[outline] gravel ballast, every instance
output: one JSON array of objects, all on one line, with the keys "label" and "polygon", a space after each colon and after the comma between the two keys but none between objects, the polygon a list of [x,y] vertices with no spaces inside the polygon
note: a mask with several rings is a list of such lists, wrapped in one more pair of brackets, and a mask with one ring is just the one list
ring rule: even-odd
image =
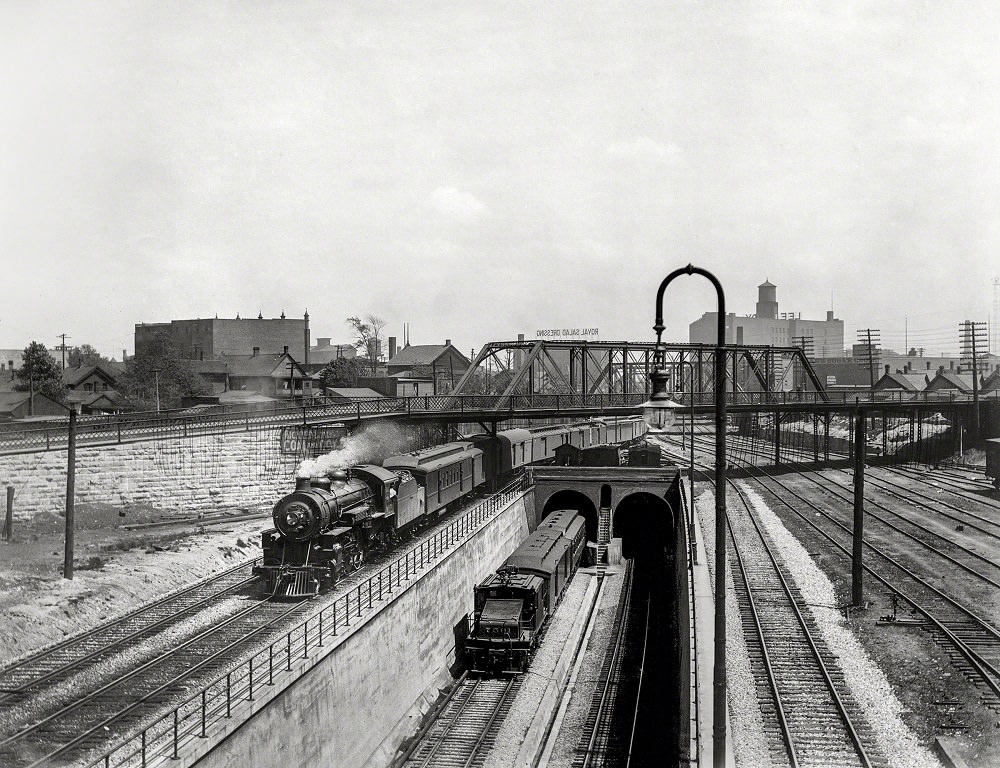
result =
[{"label": "gravel ballast", "polygon": [[[881,669],[874,663],[848,628],[842,612],[837,608],[834,587],[796,538],[792,536],[757,493],[744,485],[744,489],[814,617],[827,645],[837,656],[846,681],[893,768],[926,768],[941,765],[934,755],[921,745],[900,716],[902,707]],[[745,646],[742,642],[739,614],[731,579],[727,577],[727,659],[731,726],[738,765],[749,766],[767,765],[770,759],[761,754],[748,736],[760,727],[747,712],[746,693],[753,684]],[[710,489],[697,498],[697,509],[711,563],[714,559],[714,494]]]}]

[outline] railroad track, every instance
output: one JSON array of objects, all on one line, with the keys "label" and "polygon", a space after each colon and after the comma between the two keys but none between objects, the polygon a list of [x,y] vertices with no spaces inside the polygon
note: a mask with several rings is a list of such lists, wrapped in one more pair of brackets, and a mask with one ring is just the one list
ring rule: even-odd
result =
[{"label": "railroad track", "polygon": [[[925,562],[918,561],[909,566],[875,543],[870,534],[865,537],[865,571],[885,586],[888,592],[902,599],[949,655],[955,666],[983,690],[982,700],[985,705],[1000,710],[1000,632],[994,624],[971,606],[947,594],[947,580],[941,589],[930,582],[940,575],[941,565],[930,566]],[[848,571],[852,555],[852,529],[829,514],[827,510],[805,498],[768,471],[745,462],[740,462],[748,471],[750,477],[775,504],[785,507],[834,553],[846,561],[844,573]]]},{"label": "railroad track", "polygon": [[25,699],[38,696],[41,687],[55,685],[104,661],[112,654],[121,652],[177,625],[199,610],[207,607],[258,580],[250,574],[256,559],[239,565],[145,605],[123,616],[71,637],[15,662],[0,671],[0,722],[6,719],[4,713],[20,706]]},{"label": "railroad track", "polygon": [[411,751],[395,764],[400,768],[414,768],[451,767],[465,768],[482,765],[489,750],[522,682],[521,675],[499,679],[471,677],[466,673],[460,678],[428,728],[417,737]]},{"label": "railroad track", "polygon": [[[645,652],[645,629],[649,621],[649,603],[647,590],[645,610],[632,605],[638,591],[633,563],[629,560],[622,589],[624,597],[619,603],[615,623],[614,640],[605,655],[590,709],[582,727],[579,741],[572,762],[573,768],[607,768],[627,765],[634,734],[636,710],[635,704],[641,684],[641,677]],[[630,722],[623,722],[625,712],[631,713]],[[643,583],[642,588],[648,590],[648,586]],[[637,647],[637,637],[641,641]]]},{"label": "railroad track", "polygon": [[185,639],[165,653],[135,665],[127,648],[111,663],[105,674],[94,681],[92,668],[23,702],[16,710],[6,712],[0,737],[0,764],[13,768],[68,765],[84,759],[111,739],[124,738],[166,707],[183,700],[198,681],[223,673],[240,654],[252,648],[271,631],[294,619],[309,608],[309,601],[290,604],[266,600],[253,604]]},{"label": "railroad track", "polygon": [[[810,613],[799,608],[803,601],[771,546],[768,537],[761,528],[740,488],[733,483],[744,509],[729,508],[730,547],[737,564],[733,576],[748,649],[760,699],[765,732],[774,762],[794,766],[887,766],[886,758],[878,752],[873,736],[822,638]],[[770,693],[769,699],[763,699],[764,690]]]},{"label": "railroad track", "polygon": [[[865,539],[864,569],[887,588],[890,593],[897,595],[921,618],[932,635],[951,657],[955,666],[984,689],[983,700],[987,706],[1000,710],[1000,630],[971,606],[957,599],[932,583],[941,574],[941,564],[930,565],[919,559],[909,566],[873,542],[870,533]],[[741,462],[763,492],[778,504],[785,507],[821,539],[828,543],[834,553],[850,562],[852,555],[852,528],[838,520],[825,509],[806,498],[763,468]]]},{"label": "railroad track", "polygon": [[[873,544],[869,538],[865,540],[865,570],[885,585],[890,592],[898,595],[926,620],[927,626],[945,646],[959,668],[981,681],[988,688],[983,697],[990,706],[1000,707],[1000,631],[976,611],[932,584],[933,573],[921,573],[901,562],[881,547]],[[822,509],[758,468],[755,479],[768,495],[787,508],[824,539],[845,559],[851,559],[852,529],[830,516]],[[789,498],[796,499],[815,514],[809,515],[790,503]]]}]

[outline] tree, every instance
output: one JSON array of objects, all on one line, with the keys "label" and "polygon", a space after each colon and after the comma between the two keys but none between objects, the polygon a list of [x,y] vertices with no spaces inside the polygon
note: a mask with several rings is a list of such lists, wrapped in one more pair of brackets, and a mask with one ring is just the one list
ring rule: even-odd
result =
[{"label": "tree", "polygon": [[365,372],[365,363],[358,358],[336,358],[321,370],[320,374],[323,387],[356,387],[358,380]]},{"label": "tree", "polygon": [[102,355],[92,346],[88,344],[85,344],[68,349],[68,367],[84,367],[105,364],[112,362],[111,359]]},{"label": "tree", "polygon": [[16,377],[18,382],[15,386],[15,391],[29,391],[43,394],[59,402],[64,402],[66,394],[66,389],[62,381],[62,375],[59,365],[43,344],[33,341],[23,350],[21,368],[17,370]]},{"label": "tree", "polygon": [[156,410],[158,405],[160,409],[180,408],[183,398],[211,393],[211,386],[191,369],[190,362],[179,357],[174,344],[168,335],[160,334],[143,351],[126,361],[125,370],[118,378],[118,388],[127,407],[138,410]]},{"label": "tree", "polygon": [[385,319],[372,315],[368,315],[363,322],[359,317],[350,317],[345,321],[351,325],[355,338],[354,346],[361,352],[361,358],[366,362],[372,376],[376,376],[379,361],[381,357],[381,332],[386,324]]}]

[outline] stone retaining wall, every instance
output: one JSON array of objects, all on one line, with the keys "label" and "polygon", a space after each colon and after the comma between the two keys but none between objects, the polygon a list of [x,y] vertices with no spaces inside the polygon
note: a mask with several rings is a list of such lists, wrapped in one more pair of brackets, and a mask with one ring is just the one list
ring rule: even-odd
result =
[{"label": "stone retaining wall", "polygon": [[[524,495],[487,522],[484,527],[376,613],[353,627],[322,659],[302,661],[301,677],[269,701],[260,700],[260,709],[246,722],[231,721],[229,733],[205,745],[210,751],[195,761],[182,754],[178,767],[195,765],[199,768],[244,768],[251,765],[309,768],[376,768],[387,765],[400,744],[413,732],[449,677],[448,670],[456,660],[456,629],[473,606],[473,587],[507,558],[528,533]],[[534,504],[529,491],[527,506]]]},{"label": "stone retaining wall", "polygon": [[[177,438],[99,447],[78,447],[76,453],[75,495],[77,504],[104,503],[126,508],[132,505],[149,505],[168,512],[216,511],[230,509],[267,510],[278,496],[289,490],[293,473],[302,457],[281,455],[279,441],[280,427],[237,433]],[[37,453],[0,456],[0,486],[9,485],[15,488],[14,519],[27,519],[40,512],[61,514],[65,508],[67,453],[64,449]]]}]

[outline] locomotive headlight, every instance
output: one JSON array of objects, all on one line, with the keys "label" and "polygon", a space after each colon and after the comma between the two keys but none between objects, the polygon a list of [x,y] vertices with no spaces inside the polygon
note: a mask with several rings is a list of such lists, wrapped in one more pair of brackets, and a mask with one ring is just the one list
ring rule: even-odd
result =
[{"label": "locomotive headlight", "polygon": [[308,523],[310,515],[308,510],[305,505],[298,503],[292,503],[287,506],[284,511],[284,522],[288,529],[295,531],[303,529]]}]

